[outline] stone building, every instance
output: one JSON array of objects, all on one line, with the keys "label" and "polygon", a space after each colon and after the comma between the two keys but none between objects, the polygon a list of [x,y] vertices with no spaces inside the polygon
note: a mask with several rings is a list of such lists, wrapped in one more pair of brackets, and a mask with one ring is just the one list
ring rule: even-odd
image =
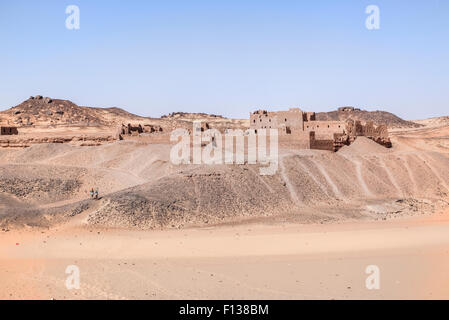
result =
[{"label": "stone building", "polygon": [[308,132],[313,131],[315,132],[317,136],[323,136],[332,137],[334,133],[344,133],[345,122],[341,121],[317,121],[316,118],[315,112],[304,112],[297,108],[291,108],[287,111],[269,112],[265,110],[259,110],[250,114],[250,128],[255,129],[278,129],[280,134],[285,134],[302,135]]},{"label": "stone building", "polygon": [[139,124],[135,125],[128,123],[127,125],[123,124],[119,127],[117,129],[115,136],[115,138],[119,140],[123,140],[125,136],[127,137],[134,136],[132,137],[137,137],[141,136],[142,132],[144,134],[161,133],[164,129],[162,127],[158,125],[146,124]]},{"label": "stone building", "polygon": [[284,143],[289,145],[294,148],[311,149],[318,149],[336,151],[344,145],[347,145],[353,142],[357,136],[365,136],[387,147],[391,147],[391,143],[388,136],[388,131],[386,126],[380,126],[376,127],[373,123],[368,123],[364,126],[358,121],[317,121],[314,112],[304,112],[298,108],[291,108],[287,111],[269,112],[265,110],[258,110],[250,114],[250,128],[256,131],[262,129],[278,129],[279,139],[280,143]]},{"label": "stone building", "polygon": [[361,109],[360,108],[356,108],[351,106],[343,106],[338,108],[338,112],[346,112],[361,111]]}]

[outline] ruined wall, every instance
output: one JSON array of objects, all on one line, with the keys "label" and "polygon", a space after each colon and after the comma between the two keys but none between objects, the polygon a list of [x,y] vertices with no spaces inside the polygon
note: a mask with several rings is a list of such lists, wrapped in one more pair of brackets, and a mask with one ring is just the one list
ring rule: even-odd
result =
[{"label": "ruined wall", "polygon": [[309,121],[304,124],[304,131],[309,132],[315,132],[317,139],[333,139],[335,133],[341,134],[345,133],[346,123],[341,121]]},{"label": "ruined wall", "polygon": [[304,119],[304,121],[315,121],[316,119],[316,113],[314,112],[306,112],[303,117]]},{"label": "ruined wall", "polygon": [[311,149],[323,150],[332,151],[336,151],[335,148],[334,139],[328,139],[324,140],[324,139],[317,140],[316,137],[315,132],[309,132],[310,148]]},{"label": "ruined wall", "polygon": [[349,120],[347,123],[347,133],[349,141],[353,142],[357,136],[364,136],[388,148],[392,146],[391,140],[390,140],[387,126],[383,125],[375,126],[373,122],[368,122],[363,126],[360,121]]},{"label": "ruined wall", "polygon": [[134,126],[130,124],[126,125],[122,125],[121,130],[121,134],[128,135],[138,134],[143,132],[143,129],[141,125]]},{"label": "ruined wall", "polygon": [[386,125],[380,125],[376,127],[373,122],[367,122],[365,126],[362,127],[362,131],[363,135],[369,137],[388,138],[388,130]]},{"label": "ruined wall", "polygon": [[163,132],[163,128],[161,126],[155,125],[144,124],[143,127],[143,131],[146,133]]},{"label": "ruined wall", "polygon": [[276,112],[276,123],[278,124],[279,128],[283,130],[287,134],[295,134],[303,132],[304,123],[303,112],[298,108],[293,108],[288,111],[282,111]]},{"label": "ruined wall", "polygon": [[119,129],[121,134],[126,135],[138,135],[142,133],[147,133],[162,132],[163,130],[161,126],[155,125],[145,124],[142,126],[141,124],[135,125],[127,124],[129,125],[123,125],[123,123],[120,129]]},{"label": "ruined wall", "polygon": [[128,139],[131,137],[141,138],[142,137],[141,133],[150,134],[159,134],[163,132],[163,128],[161,126],[157,125],[146,124],[142,125],[141,124],[135,125],[130,124],[126,125],[122,124],[117,130],[116,135],[115,133],[115,138],[119,140],[123,140],[124,138]]},{"label": "ruined wall", "polygon": [[[280,142],[285,145],[289,145],[293,148],[308,148],[335,151],[344,145],[354,142],[357,136],[365,136],[386,147],[391,147],[391,142],[389,138],[387,127],[383,125],[375,126],[371,121],[364,125],[359,121],[348,120],[347,122],[343,121],[316,121],[316,117],[314,112],[304,112],[297,108],[292,108],[287,111],[269,112],[265,110],[258,110],[250,115],[250,128],[255,130],[260,129],[278,129]],[[342,112],[357,110],[352,107],[343,107],[338,110]]]},{"label": "ruined wall", "polygon": [[310,132],[306,132],[302,131],[304,132],[296,132],[295,134],[281,135],[279,133],[278,139],[280,148],[281,147],[291,149],[310,149]]},{"label": "ruined wall", "polygon": [[[280,144],[294,148],[308,149],[313,147],[317,149],[329,150],[333,150],[334,146],[333,143],[335,134],[344,135],[346,123],[339,121],[316,121],[316,116],[314,112],[304,112],[297,108],[292,108],[287,111],[269,112],[265,110],[258,110],[250,115],[250,125],[251,129],[278,129]],[[314,142],[311,141],[311,135],[312,131]]]},{"label": "ruined wall", "polygon": [[250,115],[250,128],[253,129],[262,129],[266,127],[267,126],[271,126],[274,119],[274,117],[268,115],[268,111],[264,110],[258,110],[251,114]]},{"label": "ruined wall", "polygon": [[[294,135],[298,134],[302,135],[303,132],[309,132],[314,131],[317,138],[321,138],[332,139],[334,133],[344,133],[346,124],[341,121],[316,121],[315,112],[304,112],[297,108],[292,108],[287,111],[269,112],[263,110],[259,110],[251,114],[250,115],[250,125],[251,129],[279,129],[279,135],[288,134]],[[308,139],[308,135],[303,137],[304,139]]]},{"label": "ruined wall", "polygon": [[18,134],[18,130],[17,127],[2,126],[1,128],[0,126],[0,135],[16,135]]},{"label": "ruined wall", "polygon": [[250,129],[279,129],[279,134],[290,134],[298,132],[303,131],[304,123],[303,112],[298,108],[292,108],[287,111],[272,112],[268,112],[265,110],[259,110],[251,114],[250,115]]}]

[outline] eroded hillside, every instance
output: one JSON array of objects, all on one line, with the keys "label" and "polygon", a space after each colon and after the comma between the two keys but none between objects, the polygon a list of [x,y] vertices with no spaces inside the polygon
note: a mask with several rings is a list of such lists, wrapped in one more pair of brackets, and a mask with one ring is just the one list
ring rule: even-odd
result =
[{"label": "eroded hillside", "polygon": [[350,107],[346,108],[341,108],[337,110],[329,112],[321,112],[316,114],[317,120],[326,121],[345,121],[349,119],[356,121],[358,120],[365,123],[366,122],[371,121],[378,125],[383,124],[387,125],[390,128],[418,128],[423,126],[422,124],[415,122],[405,120],[389,112],[383,111],[371,111],[363,110]]},{"label": "eroded hillside", "polygon": [[[0,151],[0,168],[2,199],[0,214],[3,228],[22,225],[43,226],[74,220],[82,224],[109,227],[150,229],[155,228],[171,228],[257,220],[270,221],[328,222],[349,219],[382,219],[438,210],[447,205],[449,193],[449,149],[430,149],[420,142],[429,137],[425,130],[422,137],[416,129],[412,139],[407,132],[394,134],[393,149],[388,149],[360,136],[354,144],[335,153],[315,150],[281,150],[278,171],[273,176],[261,176],[256,165],[172,165],[169,160],[170,145],[120,141],[106,145],[87,147],[72,146],[60,144],[44,144],[16,150],[6,149]],[[99,188],[100,200],[90,200],[89,193],[90,188]],[[434,137],[444,142],[445,134]]]}]

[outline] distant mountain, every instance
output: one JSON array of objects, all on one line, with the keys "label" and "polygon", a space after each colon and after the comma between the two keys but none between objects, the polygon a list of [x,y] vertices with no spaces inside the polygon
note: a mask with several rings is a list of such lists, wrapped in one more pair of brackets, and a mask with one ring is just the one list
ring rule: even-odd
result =
[{"label": "distant mountain", "polygon": [[0,112],[0,123],[18,126],[37,125],[112,125],[148,119],[143,117],[138,116],[119,108],[96,108],[79,106],[68,100],[52,99],[47,97],[35,96],[28,99],[16,106],[4,111]]},{"label": "distant mountain", "polygon": [[443,117],[439,117],[431,118],[423,120],[412,121],[418,124],[427,126],[432,127],[448,126],[449,124],[449,116],[441,116]]},{"label": "distant mountain", "polygon": [[[183,126],[196,120],[208,122],[214,128],[221,128],[248,127],[247,120],[229,119],[219,115],[199,113],[174,112],[159,118],[151,118],[138,116],[116,107],[102,108],[79,106],[69,100],[53,99],[48,97],[34,96],[7,110],[0,112],[0,123],[19,127],[35,125],[49,126],[56,125],[83,126],[113,126],[130,123],[154,123],[162,126],[166,129],[172,129],[178,126]],[[342,107],[335,111],[316,113],[317,120],[336,120],[345,121],[349,119],[358,120],[363,122],[372,121],[376,124],[385,124],[390,128],[415,128],[422,127],[426,123],[418,121],[413,122],[404,120],[391,113],[383,111],[368,111],[350,107]]]},{"label": "distant mountain", "polygon": [[390,128],[415,128],[422,127],[422,125],[418,123],[410,121],[405,120],[389,112],[383,111],[368,111],[355,108],[351,107],[342,107],[337,110],[329,112],[325,112],[317,113],[316,116],[317,120],[326,121],[332,120],[335,121],[345,121],[349,119],[358,120],[364,122],[373,121],[376,125],[382,124],[386,124]]},{"label": "distant mountain", "polygon": [[226,119],[226,118],[220,115],[201,113],[197,113],[177,112],[173,112],[169,114],[161,116],[162,119],[169,119],[184,120],[188,121],[201,120],[221,120]]}]

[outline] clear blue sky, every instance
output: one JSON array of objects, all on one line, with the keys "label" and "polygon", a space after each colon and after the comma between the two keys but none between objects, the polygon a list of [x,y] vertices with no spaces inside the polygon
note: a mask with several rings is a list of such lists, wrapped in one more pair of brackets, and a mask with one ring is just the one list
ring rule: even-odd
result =
[{"label": "clear blue sky", "polygon": [[[409,120],[449,114],[449,0],[361,0],[269,1],[257,0],[195,1],[122,1],[68,0],[42,1],[0,0],[0,110],[6,109],[35,94],[68,99],[80,105],[104,107],[116,106],[141,115],[158,116],[174,111],[205,112],[244,118],[255,108],[279,109],[297,106],[309,111],[327,111],[342,105],[352,105],[370,110],[385,109]],[[72,3],[80,7],[80,30],[69,30],[65,28],[66,7]],[[370,3],[380,7],[380,30],[367,30],[365,9]]]}]

